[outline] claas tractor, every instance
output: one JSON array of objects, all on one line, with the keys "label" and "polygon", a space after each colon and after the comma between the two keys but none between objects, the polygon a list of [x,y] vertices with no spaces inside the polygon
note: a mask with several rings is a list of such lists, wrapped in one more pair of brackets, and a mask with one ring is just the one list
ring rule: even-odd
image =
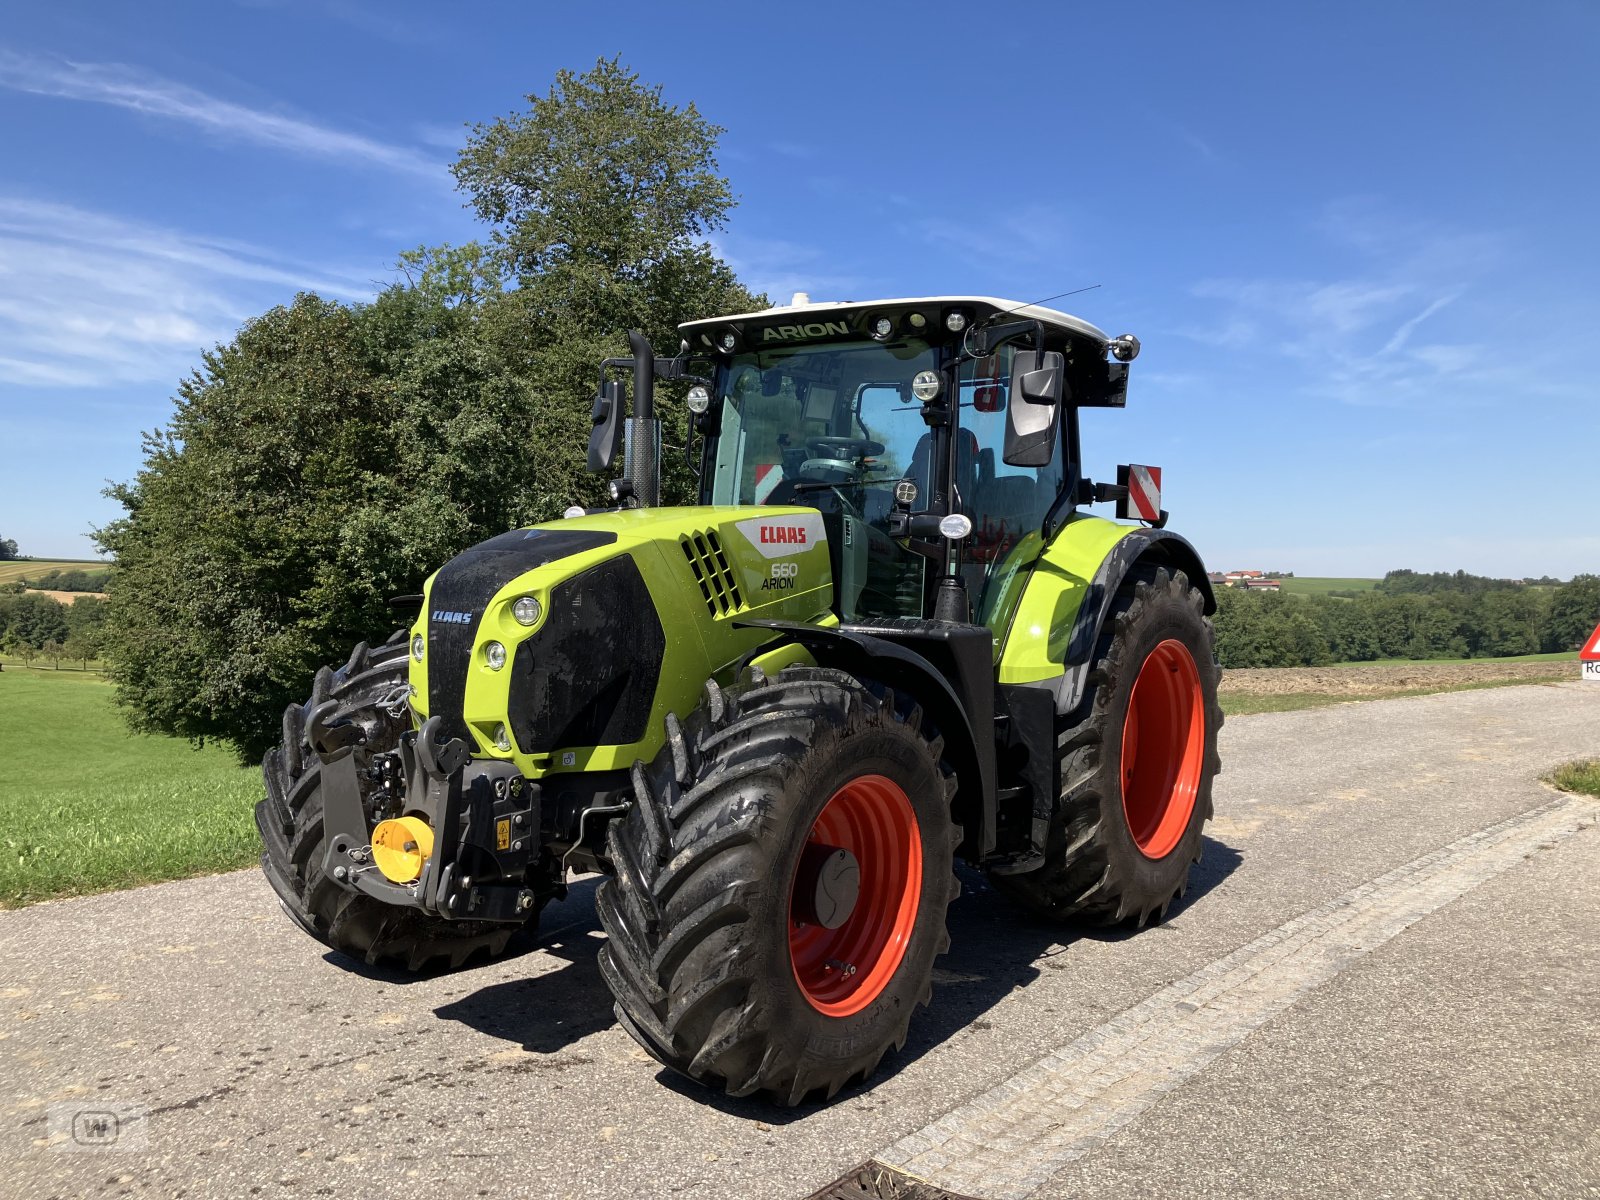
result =
[{"label": "claas tractor", "polygon": [[[330,947],[369,962],[430,971],[499,952],[577,877],[598,873],[599,963],[623,1029],[665,1066],[708,1085],[792,1105],[869,1077],[929,997],[962,859],[1025,910],[1048,918],[1109,924],[1158,922],[1185,888],[1211,809],[1220,725],[1210,583],[1194,548],[1164,525],[1158,469],[1131,464],[1103,483],[1084,475],[1079,410],[1123,406],[1138,341],[1042,306],[962,296],[786,307],[684,323],[678,353],[658,358],[642,334],[629,334],[631,356],[601,364],[588,467],[612,475],[609,506],[502,533],[461,553],[426,580],[412,626],[316,675],[307,702],[287,709],[257,810],[265,873],[292,919]],[[699,504],[662,507],[656,385],[683,388]],[[1114,502],[1117,521],[1086,511]]]}]

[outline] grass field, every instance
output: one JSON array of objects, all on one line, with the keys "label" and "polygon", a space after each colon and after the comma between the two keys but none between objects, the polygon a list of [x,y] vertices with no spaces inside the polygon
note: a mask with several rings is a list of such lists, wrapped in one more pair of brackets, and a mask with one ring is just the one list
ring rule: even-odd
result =
[{"label": "grass field", "polygon": [[1379,580],[1368,578],[1312,577],[1297,577],[1282,580],[1282,592],[1289,594],[1314,595],[1324,595],[1337,591],[1371,591]]},{"label": "grass field", "polygon": [[254,862],[260,849],[251,811],[259,790],[259,770],[239,765],[230,752],[215,745],[196,751],[183,740],[130,734],[112,705],[111,687],[94,673],[8,668],[0,674],[0,748],[6,769],[0,773],[0,907],[11,908],[53,897],[89,893],[241,867]]},{"label": "grass field", "polygon": [[111,569],[110,565],[101,560],[7,560],[0,562],[0,584],[11,583],[20,580],[35,580],[53,570],[70,571],[81,570],[91,574],[108,574]]}]

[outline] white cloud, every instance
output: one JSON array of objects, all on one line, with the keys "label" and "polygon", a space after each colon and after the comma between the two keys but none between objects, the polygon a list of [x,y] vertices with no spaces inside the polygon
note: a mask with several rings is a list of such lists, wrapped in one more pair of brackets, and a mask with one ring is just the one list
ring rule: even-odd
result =
[{"label": "white cloud", "polygon": [[[1493,326],[1463,297],[1492,291],[1505,240],[1497,235],[1436,228],[1387,217],[1371,201],[1357,200],[1332,204],[1316,226],[1335,249],[1343,271],[1333,279],[1210,279],[1195,285],[1192,294],[1213,304],[1205,324],[1180,331],[1213,347],[1240,348],[1247,333],[1249,350],[1294,364],[1280,373],[1288,388],[1304,396],[1364,407],[1459,408],[1502,402],[1506,394],[1553,394],[1551,381],[1533,379],[1483,341]],[[1417,342],[1423,325],[1438,332],[1429,344]]]},{"label": "white cloud", "polygon": [[355,299],[370,296],[382,282],[362,279],[356,271],[312,270],[241,242],[192,235],[53,203],[0,195],[0,382],[35,387],[96,387],[153,382],[170,385],[195,363],[199,349],[229,338],[243,321],[298,290],[313,290],[333,298]]},{"label": "white cloud", "polygon": [[369,164],[400,173],[444,180],[442,164],[414,149],[395,145],[286,114],[250,108],[129,66],[113,63],[81,63],[0,50],[0,86],[21,92],[103,104],[194,126],[222,139],[259,145],[303,156]]}]

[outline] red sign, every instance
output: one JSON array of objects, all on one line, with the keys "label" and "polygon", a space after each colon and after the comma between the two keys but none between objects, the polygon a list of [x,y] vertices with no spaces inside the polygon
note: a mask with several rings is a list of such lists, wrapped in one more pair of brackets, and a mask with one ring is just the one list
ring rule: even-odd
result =
[{"label": "red sign", "polygon": [[1600,662],[1600,624],[1595,630],[1579,653],[1579,660],[1586,662]]}]

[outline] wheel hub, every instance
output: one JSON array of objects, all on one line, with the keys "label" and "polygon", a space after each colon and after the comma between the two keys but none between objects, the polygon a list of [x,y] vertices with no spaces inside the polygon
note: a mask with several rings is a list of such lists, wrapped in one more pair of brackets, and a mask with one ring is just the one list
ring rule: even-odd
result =
[{"label": "wheel hub", "polygon": [[854,912],[860,894],[860,868],[858,859],[846,848],[809,842],[805,849],[797,876],[794,894],[795,919],[831,930],[842,927]]}]

